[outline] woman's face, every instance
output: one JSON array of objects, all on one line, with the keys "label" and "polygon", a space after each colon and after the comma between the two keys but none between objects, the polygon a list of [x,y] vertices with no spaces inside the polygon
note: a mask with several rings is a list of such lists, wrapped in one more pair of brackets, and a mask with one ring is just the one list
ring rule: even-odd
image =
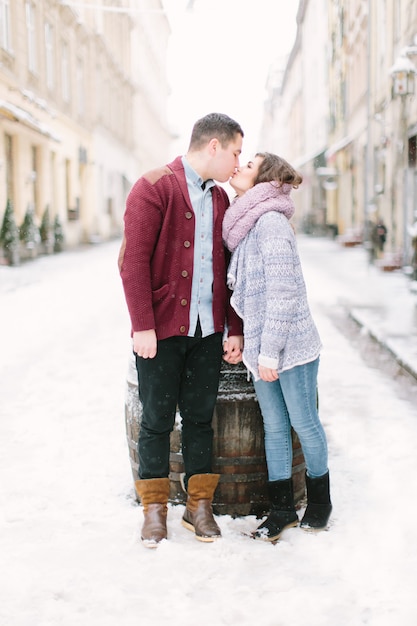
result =
[{"label": "woman's face", "polygon": [[230,179],[229,183],[236,193],[239,196],[243,195],[247,190],[254,186],[254,182],[258,173],[260,165],[262,162],[262,157],[257,156],[251,161],[250,161],[245,165],[236,168],[235,172]]}]

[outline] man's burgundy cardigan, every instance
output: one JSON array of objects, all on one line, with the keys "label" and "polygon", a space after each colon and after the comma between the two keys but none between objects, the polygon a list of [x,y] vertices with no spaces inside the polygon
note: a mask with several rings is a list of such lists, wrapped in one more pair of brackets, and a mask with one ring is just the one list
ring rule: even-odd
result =
[{"label": "man's burgundy cardigan", "polygon": [[[177,158],[167,166],[147,172],[135,183],[127,199],[125,215],[125,234],[119,257],[119,267],[132,326],[132,332],[155,329],[159,340],[174,336],[188,336],[194,251],[195,216],[189,197],[181,156]],[[242,322],[230,305],[230,293],[226,285],[226,273],[229,256],[222,242],[222,223],[224,214],[229,204],[229,199],[224,189],[216,185],[212,189],[213,211],[213,315],[215,332],[223,332],[227,321],[228,335],[242,335]]]}]

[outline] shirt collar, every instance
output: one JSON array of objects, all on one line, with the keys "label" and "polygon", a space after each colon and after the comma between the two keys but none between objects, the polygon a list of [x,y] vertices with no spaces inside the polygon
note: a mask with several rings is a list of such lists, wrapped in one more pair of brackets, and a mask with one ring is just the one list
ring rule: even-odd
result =
[{"label": "shirt collar", "polygon": [[[202,189],[203,180],[199,174],[193,169],[187,160],[185,156],[182,156],[182,162],[184,167],[185,173],[186,178],[188,183],[193,185]],[[215,185],[214,181],[211,179],[205,180],[205,190],[209,189]]]}]

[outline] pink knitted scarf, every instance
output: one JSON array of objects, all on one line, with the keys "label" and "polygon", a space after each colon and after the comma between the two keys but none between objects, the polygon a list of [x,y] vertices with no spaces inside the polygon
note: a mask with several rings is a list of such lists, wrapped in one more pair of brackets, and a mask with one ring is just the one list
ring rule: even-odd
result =
[{"label": "pink knitted scarf", "polygon": [[289,220],[294,213],[294,205],[290,195],[292,188],[291,184],[285,183],[280,186],[276,181],[270,182],[259,183],[244,193],[244,195],[234,199],[225,214],[223,222],[223,239],[229,250],[234,251],[240,242],[252,228],[260,217],[267,212],[272,211],[276,211],[282,213]]}]

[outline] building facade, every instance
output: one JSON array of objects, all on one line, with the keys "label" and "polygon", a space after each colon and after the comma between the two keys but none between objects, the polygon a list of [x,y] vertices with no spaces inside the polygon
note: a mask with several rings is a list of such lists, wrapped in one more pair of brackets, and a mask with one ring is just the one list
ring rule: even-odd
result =
[{"label": "building facade", "polygon": [[[328,118],[327,113],[329,98],[328,65],[327,0],[300,0],[297,14],[297,29],[296,38],[284,71],[281,75],[276,71],[271,75],[267,88],[270,95],[265,107],[267,112],[262,129],[260,145],[287,158],[303,175],[303,185],[293,194],[297,206],[296,217],[297,225],[307,232],[321,228],[325,228],[326,218],[325,192],[319,175],[325,164],[324,153],[327,147],[328,127]],[[314,206],[314,212],[310,209]]]},{"label": "building facade", "polygon": [[300,0],[297,18],[297,36],[280,83],[271,81],[264,123],[264,136],[273,138],[270,148],[289,158],[304,175],[303,185],[295,195],[298,212],[307,231],[340,234],[346,238],[368,241],[374,224],[382,220],[387,228],[386,253],[397,257],[402,265],[410,263],[413,252],[412,227],[417,221],[417,103],[414,95],[417,69],[417,4],[410,0]]},{"label": "building facade", "polygon": [[160,0],[114,0],[110,3],[105,0],[0,0],[0,222],[8,200],[12,203],[17,225],[21,224],[28,209],[32,210],[38,225],[47,207],[52,219],[58,215],[63,226],[66,245],[70,247],[85,242],[107,239],[120,234],[126,196],[132,184],[142,172],[166,160],[171,139],[165,111],[169,88],[165,73],[167,48],[170,29]]}]

